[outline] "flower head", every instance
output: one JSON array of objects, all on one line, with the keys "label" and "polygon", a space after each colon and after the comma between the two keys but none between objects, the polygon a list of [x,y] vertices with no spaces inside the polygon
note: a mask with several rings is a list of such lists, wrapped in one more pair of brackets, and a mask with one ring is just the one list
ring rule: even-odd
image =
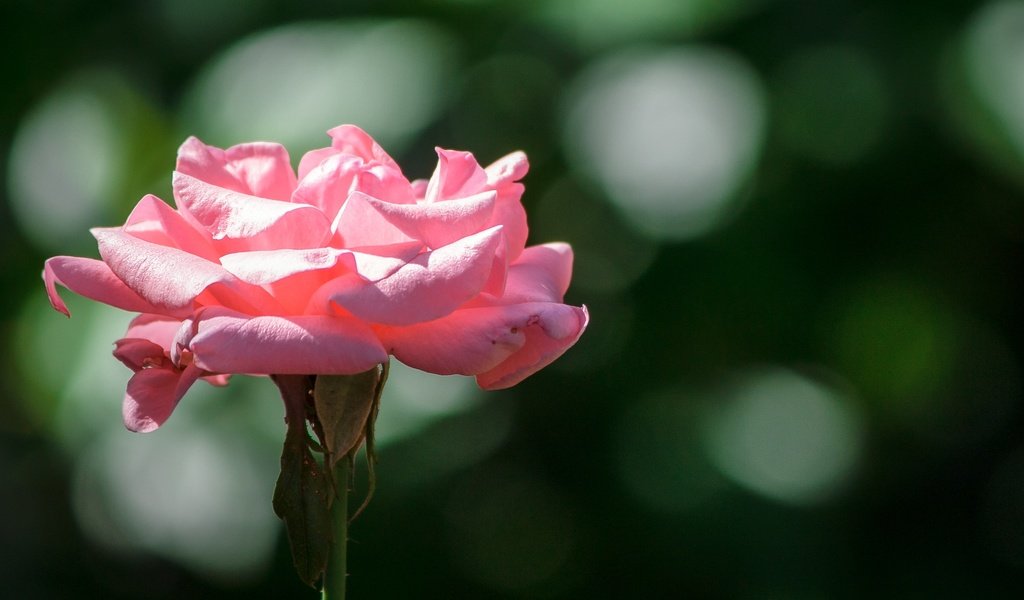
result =
[{"label": "flower head", "polygon": [[571,277],[572,251],[566,243],[526,247],[527,223],[520,199],[528,166],[525,154],[514,152],[484,169],[469,152],[437,149],[439,161],[430,180],[409,181],[394,160],[368,135],[356,126],[344,125],[330,130],[331,146],[307,152],[294,172],[286,149],[278,144],[257,142],[220,149],[190,137],[180,148],[172,181],[176,209],[151,194],[141,199],[122,227],[93,229],[102,259],[60,256],[47,260],[42,274],[52,306],[68,315],[56,284],[89,298],[139,314],[115,346],[114,355],[133,371],[123,404],[126,427],[147,432],[160,426],[196,379],[224,385],[229,374],[355,374],[395,357],[408,365],[433,373],[473,375],[486,390],[510,387],[554,360],[579,339],[589,319],[585,308],[562,304]]}]

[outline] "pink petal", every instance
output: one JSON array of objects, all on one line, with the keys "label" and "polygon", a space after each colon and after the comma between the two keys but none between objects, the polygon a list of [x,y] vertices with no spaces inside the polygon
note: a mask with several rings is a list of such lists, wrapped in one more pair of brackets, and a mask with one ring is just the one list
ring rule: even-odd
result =
[{"label": "pink petal", "polygon": [[382,246],[362,246],[359,251],[353,251],[352,255],[356,262],[356,269],[360,277],[368,281],[378,281],[392,274],[404,265],[417,257],[423,248],[422,244],[416,241]]},{"label": "pink petal", "polygon": [[172,368],[148,368],[136,372],[128,382],[122,409],[124,424],[130,430],[136,432],[150,432],[158,428],[167,420],[179,401],[202,373],[198,368],[191,366],[181,372]]},{"label": "pink petal", "polygon": [[217,256],[205,232],[201,232],[191,225],[182,215],[155,196],[147,195],[141,199],[131,213],[122,230],[140,239],[160,245],[174,247],[210,260],[216,260]]},{"label": "pink petal", "polygon": [[148,303],[144,312],[178,315],[187,314],[197,304],[221,304],[252,312],[274,312],[279,309],[262,288],[242,282],[219,265],[180,250],[150,243],[116,230],[108,229],[93,229],[103,260],[117,277]]},{"label": "pink petal", "polygon": [[354,125],[346,124],[330,129],[328,133],[332,140],[332,147],[344,153],[357,156],[368,162],[375,161],[386,166],[400,171],[400,167],[383,149],[373,138],[360,128]]},{"label": "pink petal", "polygon": [[364,164],[360,158],[338,153],[325,159],[302,178],[291,198],[291,202],[306,204],[317,207],[327,218],[332,219],[340,209],[356,183],[356,177]]},{"label": "pink petal", "polygon": [[366,201],[386,219],[412,238],[422,240],[429,248],[438,248],[487,228],[492,216],[496,197],[495,192],[486,192],[460,199],[434,203],[410,204],[397,204],[367,197]]},{"label": "pink petal", "polygon": [[351,251],[332,248],[244,252],[224,256],[221,260],[222,265],[230,272],[249,283],[262,286],[281,304],[285,314],[300,314],[305,312],[311,297],[325,282],[346,272],[356,272],[356,260]]},{"label": "pink petal", "polygon": [[192,351],[194,364],[209,371],[224,373],[285,374],[350,374],[364,371],[386,360],[387,354],[371,329],[359,320],[349,317],[329,316],[251,317],[217,308],[201,311],[190,330],[183,329],[176,342]]},{"label": "pink petal", "polygon": [[468,152],[435,148],[439,158],[437,166],[429,182],[425,195],[427,202],[434,202],[449,199],[469,196],[484,191],[487,181],[487,174],[480,166],[472,154]]},{"label": "pink petal", "polygon": [[573,310],[575,319],[565,316],[557,317],[560,322],[552,322],[550,315],[547,320],[542,317],[536,323],[528,322],[526,329],[526,341],[522,348],[493,369],[477,375],[477,381],[480,388],[492,390],[511,387],[557,359],[579,339],[589,322],[589,315],[585,307],[567,307]]},{"label": "pink petal", "polygon": [[424,199],[428,188],[429,182],[425,179],[418,179],[411,182],[411,186],[414,194],[415,199],[420,200]]},{"label": "pink petal", "polygon": [[169,361],[165,355],[164,349],[159,345],[147,339],[127,337],[116,341],[113,356],[135,372],[151,367],[169,365]]},{"label": "pink petal", "polygon": [[586,325],[588,317],[585,308],[549,303],[528,303],[507,306],[461,309],[441,319],[403,327],[378,327],[378,333],[390,353],[407,365],[429,372],[445,375],[452,374],[479,375],[478,381],[482,387],[493,389],[510,386],[551,362],[576,342]]},{"label": "pink petal", "polygon": [[551,243],[527,248],[509,268],[505,290],[500,300],[501,304],[532,302],[561,302],[569,286],[572,272],[573,254],[571,247],[564,243]]},{"label": "pink petal", "polygon": [[298,169],[298,180],[301,182],[314,169],[324,161],[333,156],[341,154],[337,149],[326,147],[312,150],[304,154],[300,161]]},{"label": "pink petal", "polygon": [[521,151],[517,151],[504,156],[485,168],[488,186],[494,189],[521,179],[526,175],[529,169],[529,164],[526,154]]},{"label": "pink petal", "polygon": [[58,284],[80,295],[124,310],[136,312],[159,312],[158,308],[131,289],[102,261],[85,258],[65,256],[57,256],[47,260],[44,265],[43,275],[44,283],[51,305],[66,316],[70,316],[69,310],[57,292],[56,285]]},{"label": "pink petal", "polygon": [[509,259],[513,261],[519,256],[526,244],[528,236],[528,228],[526,212],[520,201],[524,188],[522,184],[514,183],[503,187],[499,189],[493,215],[489,226],[502,225],[505,231]]},{"label": "pink petal", "polygon": [[357,191],[350,195],[338,214],[332,227],[338,237],[332,245],[348,248],[355,248],[367,246],[379,246],[416,241],[413,237],[407,235],[390,222],[369,203],[372,199],[364,193]]},{"label": "pink petal", "polygon": [[191,136],[179,149],[176,170],[214,185],[245,194],[287,201],[296,185],[296,179],[291,167],[287,150],[279,144],[259,142],[236,145],[225,150],[205,144]]},{"label": "pink petal", "polygon": [[244,252],[229,254],[221,257],[220,262],[225,269],[243,281],[257,285],[264,285],[279,281],[300,273],[323,270],[328,270],[340,265],[343,269],[355,271],[356,261],[352,251],[326,247],[307,249],[287,249]]},{"label": "pink petal", "polygon": [[334,218],[351,193],[358,190],[371,196],[398,203],[412,203],[414,199],[412,187],[399,170],[376,163],[366,163],[363,159],[347,154],[339,153],[326,158],[304,176],[292,196],[292,201],[317,206],[330,220]]},{"label": "pink petal", "polygon": [[181,320],[156,314],[142,314],[132,320],[124,336],[126,338],[134,338],[147,340],[157,345],[168,353],[176,334],[181,324]]},{"label": "pink petal", "polygon": [[306,248],[323,246],[330,234],[330,223],[321,211],[311,206],[265,199],[236,192],[203,181],[176,171],[172,181],[176,200],[182,213],[209,232],[221,252],[284,248]]},{"label": "pink petal", "polygon": [[339,278],[337,288],[329,294],[330,300],[360,318],[377,323],[404,325],[435,319],[444,316],[478,294],[491,276],[495,263],[495,253],[503,239],[500,226],[467,237],[448,245],[420,255],[390,275],[376,282],[358,282]]}]

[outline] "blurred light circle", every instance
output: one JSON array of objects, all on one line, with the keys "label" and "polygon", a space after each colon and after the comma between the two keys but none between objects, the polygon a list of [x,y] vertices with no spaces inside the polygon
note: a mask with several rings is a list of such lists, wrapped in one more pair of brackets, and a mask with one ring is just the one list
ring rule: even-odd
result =
[{"label": "blurred light circle", "polygon": [[15,134],[10,155],[8,183],[12,213],[23,231],[40,247],[67,250],[68,239],[86,239],[88,228],[102,221],[105,208],[121,179],[124,156],[122,121],[111,96],[111,91],[124,85],[112,73],[93,71],[79,74],[60,85],[25,117]]},{"label": "blurred light circle", "polygon": [[1003,1],[989,4],[979,11],[971,21],[967,31],[964,48],[967,71],[970,84],[1001,126],[1003,135],[1008,137],[1014,149],[1017,162],[1024,160],[1024,66],[1024,1]]},{"label": "blurred light circle", "polygon": [[250,432],[204,427],[195,422],[184,428],[181,422],[144,436],[122,430],[119,435],[107,435],[78,461],[72,490],[75,513],[84,531],[97,543],[123,550],[143,549],[171,559],[211,578],[230,580],[254,578],[272,558],[279,524],[266,502],[271,496],[276,465],[272,454],[255,451]]},{"label": "blurred light circle", "polygon": [[324,144],[326,129],[342,123],[358,124],[393,152],[435,116],[448,96],[454,61],[454,40],[436,27],[419,21],[391,21],[383,23],[302,23],[283,26],[245,38],[213,60],[203,72],[186,100],[188,129],[209,143],[226,145],[254,139],[274,140],[287,146],[295,159],[304,151]]},{"label": "blurred light circle", "polygon": [[479,389],[472,378],[460,376],[439,376],[414,369],[394,360],[391,364],[387,385],[376,425],[376,442],[382,447],[421,432],[430,425],[444,418],[469,411],[480,404]]},{"label": "blurred light circle", "polygon": [[693,47],[656,50],[629,50],[605,59],[582,74],[569,98],[563,142],[574,165],[603,186],[613,202],[629,220],[654,237],[676,240],[695,237],[715,227],[724,217],[759,157],[764,123],[764,94],[757,74],[740,58],[721,50]]},{"label": "blurred light circle", "polygon": [[816,503],[835,493],[850,477],[861,456],[864,435],[861,415],[839,390],[788,370],[771,369],[743,374],[730,385],[719,405],[703,422],[704,438],[710,458],[721,472],[737,483],[759,494],[782,502],[800,505]]},{"label": "blurred light circle", "polygon": [[877,143],[883,129],[887,110],[887,96],[883,81],[876,66],[865,53],[856,47],[836,45],[806,49],[785,63],[775,82],[779,133],[782,141],[794,151],[813,161],[834,165],[847,165],[860,159]]}]

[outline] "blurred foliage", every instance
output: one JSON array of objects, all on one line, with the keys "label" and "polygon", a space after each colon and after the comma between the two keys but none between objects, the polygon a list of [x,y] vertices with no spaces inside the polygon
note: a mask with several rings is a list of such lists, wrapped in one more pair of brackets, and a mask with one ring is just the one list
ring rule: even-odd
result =
[{"label": "blurred foliage", "polygon": [[397,374],[382,403],[377,497],[351,529],[350,592],[353,598],[977,598],[1018,597],[1024,589],[1024,418],[1022,404],[1024,209],[1024,1],[909,3],[664,0],[440,0],[377,2],[120,0],[104,3],[7,1],[3,10],[0,235],[0,325],[6,357],[0,382],[0,563],[0,587],[8,598],[314,598],[293,573],[283,533],[272,517],[271,489],[284,428],[270,381],[237,377],[227,389],[196,389],[162,431],[144,437],[122,431],[118,406],[127,375],[106,352],[126,318],[74,300],[71,323],[49,310],[38,274],[47,255],[95,253],[87,227],[119,223],[143,192],[168,197],[175,147],[189,134],[220,145],[284,135],[297,158],[335,124],[356,121],[382,140],[412,177],[429,177],[436,146],[471,150],[485,163],[520,148],[532,158],[525,197],[535,243],[564,238],[576,247],[576,278],[566,301],[591,307],[592,327],[562,360],[508,392],[476,394],[460,380]]}]

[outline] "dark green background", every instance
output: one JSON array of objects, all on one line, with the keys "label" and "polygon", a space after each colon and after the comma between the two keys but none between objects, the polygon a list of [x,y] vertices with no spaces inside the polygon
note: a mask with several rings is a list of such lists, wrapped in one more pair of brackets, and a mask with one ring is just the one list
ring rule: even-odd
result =
[{"label": "dark green background", "polygon": [[[132,205],[146,191],[167,197],[175,148],[190,133],[217,144],[243,143],[199,130],[187,93],[205,65],[248,35],[292,23],[387,23],[394,18],[420,20],[442,32],[453,57],[438,109],[393,152],[410,176],[429,176],[435,145],[471,150],[484,162],[523,148],[532,158],[524,199],[536,244],[560,236],[576,246],[579,278],[566,299],[589,305],[593,323],[578,345],[556,365],[513,389],[485,396],[472,408],[433,420],[419,432],[384,446],[377,497],[352,528],[350,593],[353,598],[1016,598],[1024,587],[1024,420],[1021,411],[1021,285],[1024,262],[1024,94],[1003,96],[979,85],[968,48],[992,14],[1007,22],[1005,43],[983,57],[1024,68],[1024,3],[898,3],[840,1],[681,2],[696,15],[690,21],[673,11],[674,2],[646,2],[609,20],[593,12],[612,3],[577,2],[568,19],[547,18],[549,5],[514,1],[188,3],[186,10],[172,11],[173,2],[6,2],[0,18],[0,168],[7,183],[0,203],[0,328],[5,359],[0,377],[0,595],[11,598],[313,598],[290,568],[284,535],[267,565],[243,577],[216,577],[150,551],[117,549],[83,534],[71,501],[78,454],[90,440],[56,441],[50,411],[77,353],[106,353],[108,347],[67,346],[60,338],[33,338],[82,326],[35,308],[46,305],[38,273],[51,253],[96,255],[85,229],[122,222]],[[714,48],[744,61],[763,92],[764,132],[752,171],[732,193],[736,213],[708,232],[687,240],[650,236],[637,228],[573,156],[565,118],[582,73],[615,54],[631,49]],[[85,223],[62,247],[37,243],[12,210],[12,146],[26,117],[76,79],[101,71],[117,83],[101,89],[105,97],[124,98],[122,143],[130,150],[101,222]],[[776,497],[744,484],[710,457],[703,424],[736,399],[729,390],[759,373],[778,373],[831,390],[856,428],[856,464],[821,496]],[[118,398],[98,398],[100,419],[119,424]],[[800,413],[769,431],[800,431]],[[270,491],[250,501],[271,512]],[[236,410],[246,411],[246,397],[229,396]]]}]

